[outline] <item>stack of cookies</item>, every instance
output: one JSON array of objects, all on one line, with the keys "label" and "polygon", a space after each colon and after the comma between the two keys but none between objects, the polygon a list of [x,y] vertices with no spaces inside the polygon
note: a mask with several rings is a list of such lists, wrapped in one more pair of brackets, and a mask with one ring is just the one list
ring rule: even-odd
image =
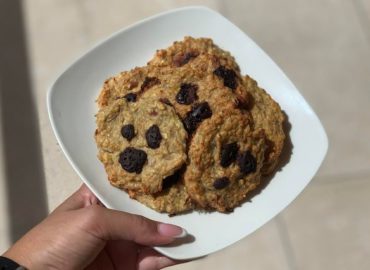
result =
[{"label": "stack of cookies", "polygon": [[245,201],[246,195],[260,184],[262,177],[270,174],[275,170],[283,147],[285,136],[283,129],[284,116],[278,104],[248,76],[242,76],[237,64],[231,55],[214,44],[211,39],[186,37],[183,41],[175,42],[169,48],[158,51],[145,67],[137,67],[129,71],[125,71],[105,81],[97,101],[99,108],[96,118],[97,128],[95,134],[95,139],[99,150],[98,157],[104,166],[111,184],[127,192],[130,197],[155,210],[173,215],[195,209],[216,210],[220,212],[229,212]]}]

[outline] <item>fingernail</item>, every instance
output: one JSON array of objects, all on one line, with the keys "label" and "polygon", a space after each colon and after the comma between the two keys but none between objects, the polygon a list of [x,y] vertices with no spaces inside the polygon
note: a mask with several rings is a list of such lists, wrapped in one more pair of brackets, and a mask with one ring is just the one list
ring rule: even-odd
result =
[{"label": "fingernail", "polygon": [[157,229],[160,235],[176,238],[181,238],[186,236],[187,234],[186,230],[178,226],[169,224],[161,223],[159,223]]}]

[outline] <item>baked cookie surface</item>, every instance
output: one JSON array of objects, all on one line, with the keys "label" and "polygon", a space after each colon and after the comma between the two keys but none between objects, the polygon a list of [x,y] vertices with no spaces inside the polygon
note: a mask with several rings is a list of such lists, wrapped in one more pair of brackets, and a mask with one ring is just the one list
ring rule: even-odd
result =
[{"label": "baked cookie surface", "polygon": [[225,67],[220,64],[220,60],[216,56],[204,53],[199,55],[189,63],[181,67],[167,67],[147,66],[134,69],[128,72],[124,72],[106,81],[101,92],[98,99],[98,103],[100,107],[106,106],[119,99],[123,99],[133,103],[137,102],[142,98],[148,98],[160,101],[165,104],[173,106],[176,112],[184,122],[186,130],[190,133],[194,131],[201,119],[193,121],[200,109],[204,108],[208,108],[211,112],[221,107],[230,106],[237,106],[240,102],[245,103],[249,96],[248,92],[243,89],[243,82],[241,76],[236,73],[232,75],[225,75]]},{"label": "baked cookie surface", "polygon": [[163,179],[171,175],[185,163],[186,159],[186,145],[187,135],[181,121],[172,107],[155,100],[147,99],[142,99],[137,102],[129,102],[124,99],[119,99],[111,104],[100,109],[97,115],[97,128],[95,137],[99,152],[98,156],[104,166],[111,184],[123,189],[128,189],[145,193],[155,193],[161,191]]},{"label": "baked cookie surface", "polygon": [[[214,45],[208,38],[206,43],[201,39],[190,39],[192,44],[198,45],[199,42],[206,47],[210,46],[211,49],[201,51],[188,62],[181,66],[166,65],[165,62],[160,65],[152,64],[142,67],[137,67],[129,71],[123,72],[106,80],[97,100],[99,107],[105,106],[117,99],[124,99],[134,102],[142,96],[149,95],[154,95],[165,100],[168,99],[170,103],[174,105],[177,112],[184,116],[189,110],[189,105],[200,100],[204,100],[211,95],[215,95],[211,90],[218,89],[224,89],[222,96],[228,97],[228,102],[236,103],[247,103],[249,96],[243,85],[243,81],[236,64],[231,56]],[[187,46],[186,38],[185,41],[178,42],[179,47]],[[229,60],[223,61],[222,55]],[[154,61],[157,57],[156,55],[153,60]]]},{"label": "baked cookie surface", "polygon": [[224,111],[203,122],[199,127],[191,141],[188,154],[189,162],[185,174],[185,184],[190,195],[201,207],[215,209],[221,212],[226,212],[231,210],[243,201],[247,193],[255,188],[260,183],[260,171],[262,167],[265,147],[265,141],[263,131],[253,131],[251,122],[249,116],[236,109]]},{"label": "baked cookie surface", "polygon": [[213,43],[212,39],[206,38],[195,38],[187,36],[181,41],[175,41],[172,45],[165,49],[157,50],[154,56],[148,63],[148,65],[162,66],[181,67],[189,63],[190,63],[200,55],[203,54],[210,54],[216,56],[220,61],[220,65],[226,66],[239,72],[239,68],[231,54],[227,51],[223,50]]},{"label": "baked cookie surface", "polygon": [[243,76],[243,83],[245,88],[250,94],[251,98],[250,105],[250,110],[254,123],[254,127],[257,129],[262,129],[265,131],[267,148],[265,154],[264,166],[262,168],[262,172],[265,176],[271,174],[275,169],[278,163],[284,144],[285,138],[285,134],[283,126],[284,125],[285,117],[278,103],[274,101],[268,93],[257,85],[257,82],[248,76]]},{"label": "baked cookie surface", "polygon": [[151,208],[159,212],[163,212],[167,213],[171,215],[182,213],[194,209],[194,204],[187,191],[185,186],[183,182],[183,174],[184,170],[181,169],[174,174],[168,177],[163,181],[163,190],[155,194],[143,194],[139,192],[133,192],[129,191],[130,197]]}]

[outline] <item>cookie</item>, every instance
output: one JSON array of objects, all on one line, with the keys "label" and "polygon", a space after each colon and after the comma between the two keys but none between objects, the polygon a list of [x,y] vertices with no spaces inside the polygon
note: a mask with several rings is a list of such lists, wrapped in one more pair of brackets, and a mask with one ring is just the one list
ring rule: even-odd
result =
[{"label": "cookie", "polygon": [[155,194],[144,194],[137,192],[129,191],[130,197],[149,207],[158,212],[162,212],[167,213],[171,215],[182,213],[194,209],[194,204],[189,195],[183,182],[183,170],[179,174],[179,171],[173,175],[166,178],[163,182],[163,190]]},{"label": "cookie", "polygon": [[217,58],[217,64],[207,71],[214,74],[218,80],[221,80],[225,86],[232,90],[238,97],[239,101],[246,104],[248,101],[248,96],[241,86],[242,82],[240,75],[240,71],[239,67],[229,52],[223,50],[213,43],[212,39],[206,38],[199,38],[185,37],[183,41],[176,41],[168,48],[157,51],[153,58],[148,62],[148,66],[171,67],[175,70],[184,67],[191,67],[199,71],[204,70],[204,62],[198,60],[204,55],[207,55],[215,60]]},{"label": "cookie", "polygon": [[110,78],[105,81],[99,95],[97,99],[97,103],[100,108],[104,107],[118,99],[124,99],[129,102],[136,102],[140,94],[146,91],[156,84],[160,84],[160,80],[153,74],[159,75],[162,71],[157,68],[144,66],[146,67],[137,67],[129,71],[125,71],[120,73],[115,76]]},{"label": "cookie", "polygon": [[[162,77],[162,84],[154,86],[148,91],[142,94],[143,97],[148,97],[159,100],[165,103],[173,106],[180,117],[183,121],[185,128],[189,134],[193,133],[201,122],[205,119],[212,116],[213,111],[226,107],[237,107],[241,98],[228,87],[212,72],[219,67],[218,59],[213,56],[204,54],[198,56],[192,63],[193,65],[186,66],[176,69],[172,69],[172,73],[167,76]],[[247,92],[243,90],[245,94]]]},{"label": "cookie", "polygon": [[104,165],[110,182],[128,193],[130,197],[155,210],[173,215],[195,209],[216,210],[222,212],[231,211],[245,200],[248,193],[259,185],[262,175],[268,175],[274,171],[283,147],[285,136],[283,129],[284,116],[278,104],[248,76],[241,76],[239,67],[230,53],[215,45],[211,39],[186,37],[181,41],[176,41],[170,47],[157,51],[147,65],[123,72],[105,81],[97,100],[98,106],[96,140],[99,150],[99,158]]},{"label": "cookie", "polygon": [[213,55],[219,59],[221,65],[229,67],[239,73],[239,68],[234,59],[229,52],[221,49],[213,43],[212,39],[206,38],[194,38],[189,36],[185,36],[183,41],[175,41],[172,45],[165,49],[157,50],[155,55],[148,63],[148,65],[162,66],[170,66],[176,68],[181,67],[189,63],[190,63],[200,55],[203,54],[208,54]]},{"label": "cookie", "polygon": [[231,72],[220,64],[219,59],[213,55],[204,53],[199,55],[189,64],[178,68],[166,67],[148,66],[134,69],[128,72],[124,72],[106,81],[98,99],[99,106],[103,107],[119,99],[123,99],[129,102],[135,103],[142,98],[149,98],[158,100],[165,104],[173,106],[178,114],[184,122],[185,127],[189,133],[193,132],[201,121],[197,114],[201,111],[200,109],[208,107],[210,112],[220,107],[229,106],[236,106],[241,102],[245,102],[248,98],[248,93],[243,88],[241,77],[234,72]]},{"label": "cookie", "polygon": [[155,193],[161,191],[163,179],[173,174],[186,162],[186,147],[187,135],[185,130],[181,121],[172,107],[155,100],[145,99],[141,99],[137,102],[131,102],[124,99],[119,99],[111,104],[100,109],[96,117],[97,127],[95,137],[99,152],[98,156],[104,166],[111,184],[122,189],[128,189],[141,192],[147,194]]},{"label": "cookie", "polygon": [[254,123],[254,127],[257,129],[262,129],[265,131],[267,148],[265,154],[264,166],[262,168],[262,172],[265,176],[271,174],[275,169],[277,165],[284,145],[285,135],[283,127],[285,117],[278,103],[274,101],[270,95],[264,90],[257,86],[257,82],[248,76],[243,76],[243,82],[245,89],[251,94],[250,110]]},{"label": "cookie", "polygon": [[189,160],[185,175],[185,184],[190,196],[203,208],[215,209],[221,212],[226,212],[231,210],[242,202],[245,198],[247,193],[255,188],[259,184],[261,175],[260,171],[263,165],[263,161],[265,148],[265,141],[263,131],[256,131],[252,129],[252,124],[248,115],[237,109],[227,110],[220,108],[220,112],[215,115],[210,119],[203,121],[193,136],[189,147],[188,156]]},{"label": "cookie", "polygon": [[[118,99],[125,99],[130,102],[136,102],[141,96],[151,92],[155,88],[164,90],[165,96],[162,98],[169,98],[174,103],[184,105],[189,105],[198,99],[197,93],[207,89],[222,88],[230,92],[234,102],[247,102],[248,96],[247,92],[242,89],[242,79],[239,73],[221,64],[221,60],[214,55],[204,53],[197,56],[193,61],[186,65],[178,68],[153,66],[137,67],[129,71],[121,73],[105,81],[97,101],[99,107],[103,107]],[[194,95],[185,97],[188,91],[193,91]],[[203,87],[199,89],[198,83],[201,83]]]}]

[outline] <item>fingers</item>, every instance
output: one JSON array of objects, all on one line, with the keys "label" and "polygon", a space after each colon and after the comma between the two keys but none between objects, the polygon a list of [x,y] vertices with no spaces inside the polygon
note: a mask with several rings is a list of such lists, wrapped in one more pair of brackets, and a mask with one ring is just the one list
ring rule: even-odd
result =
[{"label": "fingers", "polygon": [[167,244],[171,242],[176,238],[185,236],[186,234],[185,230],[177,226],[168,224],[160,223],[148,219],[141,216],[126,213],[120,211],[112,210],[97,206],[93,206],[85,209],[87,214],[87,230],[99,237],[105,240],[128,240],[143,245],[151,245],[149,246]]},{"label": "fingers", "polygon": [[96,204],[99,202],[95,195],[93,194],[85,184],[83,184],[79,189],[68,198],[52,212],[57,212],[74,210],[86,207],[92,205]]},{"label": "fingers", "polygon": [[162,269],[166,267],[181,263],[181,262],[171,259],[159,253],[151,248],[147,247],[140,251],[138,259],[138,263],[137,268],[139,270],[155,270]]}]

